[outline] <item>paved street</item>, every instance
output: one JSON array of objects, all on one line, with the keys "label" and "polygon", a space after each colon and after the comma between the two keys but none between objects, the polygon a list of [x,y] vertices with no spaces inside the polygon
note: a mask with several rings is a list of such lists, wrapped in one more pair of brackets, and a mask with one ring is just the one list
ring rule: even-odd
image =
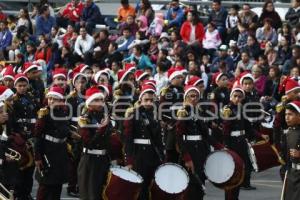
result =
[{"label": "paved street", "polygon": [[[278,174],[278,168],[275,168],[253,175],[253,182],[252,180],[253,185],[257,187],[257,190],[251,191],[245,191],[241,190],[240,196],[240,200],[279,200],[281,191],[282,184],[280,180],[280,178]],[[223,200],[224,198],[224,191],[217,188],[213,186],[209,183],[207,183],[207,188],[205,200]],[[72,198],[67,196],[66,192],[66,188],[64,186],[64,189],[62,193],[62,200],[76,200],[76,198]],[[33,193],[33,196],[35,196],[37,187],[37,185],[35,185]]]}]

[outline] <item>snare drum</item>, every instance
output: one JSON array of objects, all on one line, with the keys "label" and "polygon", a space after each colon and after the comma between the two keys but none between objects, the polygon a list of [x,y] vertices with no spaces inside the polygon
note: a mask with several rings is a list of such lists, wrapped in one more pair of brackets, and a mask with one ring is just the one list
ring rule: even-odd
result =
[{"label": "snare drum", "polygon": [[222,150],[218,151],[215,151],[210,154],[207,158],[207,159],[205,163],[204,170],[205,174],[209,181],[213,183],[216,187],[226,190],[229,190],[238,186],[243,182],[244,176],[244,163],[240,156],[234,152],[229,150]]},{"label": "snare drum", "polygon": [[189,177],[187,172],[184,168],[179,165],[172,163],[166,163],[159,166],[155,173],[155,177],[151,188],[151,196],[152,200],[183,200],[189,183]]},{"label": "snare drum", "polygon": [[285,163],[277,151],[276,147],[265,141],[262,141],[252,145],[248,143],[248,151],[249,155],[253,168],[256,172],[260,172],[270,168],[278,166]]},{"label": "snare drum", "polygon": [[106,200],[135,200],[138,198],[141,188],[143,180],[143,179],[139,174],[134,171],[124,167],[118,166],[114,166],[110,168],[110,171],[108,175],[107,184],[103,192],[103,198]]}]

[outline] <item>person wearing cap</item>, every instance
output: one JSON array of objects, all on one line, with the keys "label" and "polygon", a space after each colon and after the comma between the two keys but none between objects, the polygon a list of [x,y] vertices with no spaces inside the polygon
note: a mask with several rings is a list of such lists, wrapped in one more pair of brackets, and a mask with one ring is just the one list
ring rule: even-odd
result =
[{"label": "person wearing cap", "polygon": [[[81,111],[84,106],[85,99],[84,96],[87,85],[87,78],[83,73],[77,72],[75,69],[73,70],[74,74],[72,81],[73,90],[66,98],[66,103],[69,107],[70,111],[71,119],[70,123],[71,127],[77,127],[78,123],[78,120],[81,113]],[[71,147],[71,153],[69,152],[70,159],[69,160],[69,174],[67,192],[69,196],[74,197],[78,197],[78,193],[79,193],[78,189],[77,170],[81,155],[82,151],[82,142],[76,138],[68,138],[68,143]]]},{"label": "person wearing cap", "polygon": [[56,200],[60,199],[63,184],[67,182],[68,178],[68,160],[66,138],[72,135],[69,126],[67,109],[64,102],[65,102],[64,93],[63,89],[58,86],[52,86],[46,96],[47,98],[47,105],[38,111],[38,118],[35,125],[34,136],[34,155],[35,165],[37,169],[36,178],[39,184],[37,195],[37,199],[51,199]]},{"label": "person wearing cap", "polygon": [[[287,162],[287,156],[286,158],[287,153],[286,140],[286,134],[288,130],[288,127],[285,120],[285,112],[287,104],[293,101],[298,100],[299,100],[300,87],[297,81],[294,80],[289,78],[286,78],[281,84],[282,87],[278,90],[283,90],[285,91],[285,95],[281,98],[281,102],[278,103],[275,108],[276,112],[275,119],[273,125],[273,142],[280,151],[283,159]],[[282,165],[280,169],[280,173],[282,180],[283,180],[287,165]]]},{"label": "person wearing cap", "polygon": [[[53,80],[52,85],[55,85],[61,87],[63,90],[64,88],[64,93],[65,95],[69,93],[69,89],[70,89],[67,84],[67,70],[64,68],[55,68],[52,72],[52,78]],[[50,88],[48,88],[47,87],[45,92],[46,94],[49,89]]]},{"label": "person wearing cap", "polygon": [[165,14],[165,26],[168,28],[170,28],[174,27],[178,28],[182,25],[184,18],[184,11],[179,5],[179,0],[171,0],[170,5],[170,7]]},{"label": "person wearing cap", "polygon": [[285,180],[286,182],[283,189],[283,200],[295,200],[300,198],[300,191],[298,190],[299,186],[300,176],[299,177],[300,164],[299,160],[300,160],[300,108],[300,101],[293,101],[288,103],[286,107],[285,116],[285,120],[287,124],[288,128],[286,136],[287,144],[287,150],[286,154],[287,160],[289,164],[287,170]]},{"label": "person wearing cap", "polygon": [[[204,173],[204,164],[207,157],[210,151],[208,144],[214,145],[215,149],[219,149],[223,148],[223,145],[216,142],[213,137],[209,136],[209,130],[207,125],[204,121],[202,117],[204,117],[204,110],[201,110],[198,104],[200,100],[200,92],[196,86],[190,85],[185,86],[183,108],[177,111],[176,128],[176,139],[180,154],[185,167],[188,169],[190,177],[190,182],[187,197],[190,200],[202,200],[205,194],[203,189],[206,179]],[[200,181],[198,179],[199,177]]]},{"label": "person wearing cap", "polygon": [[3,76],[2,81],[3,79],[4,86],[9,87],[7,88],[13,89],[14,87],[14,78],[15,74],[13,70],[13,66],[10,65],[8,66],[1,71],[1,73]]},{"label": "person wearing cap", "polygon": [[162,136],[160,124],[155,115],[157,107],[155,105],[155,98],[156,100],[155,91],[155,87],[152,85],[143,85],[139,97],[139,104],[138,106],[127,109],[124,124],[124,129],[125,143],[124,147],[125,151],[125,165],[128,167],[133,169],[142,176],[144,180],[143,182],[141,191],[138,198],[140,200],[149,200],[149,190],[151,182],[154,176],[155,171],[157,168],[164,161],[163,151]]},{"label": "person wearing cap", "polygon": [[219,48],[218,56],[213,59],[211,66],[211,71],[213,72],[217,72],[220,64],[222,61],[226,63],[229,72],[233,72],[235,67],[234,66],[234,62],[232,58],[228,53],[228,46],[226,45],[221,45]]},{"label": "person wearing cap", "polygon": [[30,62],[25,62],[23,68],[23,72],[28,79],[29,81],[29,85],[28,92],[32,94],[34,97],[37,104],[38,109],[42,107],[42,104],[44,100],[44,93],[45,89],[44,84],[42,80],[40,80],[39,75],[38,68],[41,67],[37,64]]},{"label": "person wearing cap", "polygon": [[82,138],[83,146],[83,153],[80,160],[78,168],[78,183],[79,189],[80,199],[85,200],[97,200],[102,199],[102,191],[104,186],[106,182],[106,177],[109,169],[110,163],[111,152],[110,151],[110,140],[112,124],[111,123],[109,117],[110,114],[105,106],[104,94],[95,86],[86,90],[85,96],[86,100],[85,103],[85,108],[78,120],[78,132]]},{"label": "person wearing cap", "polygon": [[176,113],[183,101],[184,89],[183,87],[184,79],[182,72],[173,67],[169,69],[167,73],[168,75],[169,85],[165,87],[161,90],[160,97],[159,99],[162,111],[161,112],[162,117],[161,122],[162,120],[162,126],[165,132],[164,139],[166,146],[166,161],[177,163],[178,161],[178,154],[175,147],[176,142],[175,131],[175,120],[172,116],[176,116]]},{"label": "person wearing cap", "polygon": [[[37,106],[33,95],[28,92],[28,88],[29,82],[28,78],[23,74],[17,74],[14,78],[14,87],[16,91],[13,97],[13,106],[15,123],[14,126],[14,132],[18,133],[21,137],[24,142],[24,145],[30,145],[29,139],[31,141],[33,137],[33,133],[36,121],[37,115]],[[33,161],[29,161],[20,166],[18,173],[18,183],[15,189],[15,198],[25,199],[30,198],[33,184],[33,175],[35,167]],[[33,152],[26,148],[27,153],[33,158]]]}]

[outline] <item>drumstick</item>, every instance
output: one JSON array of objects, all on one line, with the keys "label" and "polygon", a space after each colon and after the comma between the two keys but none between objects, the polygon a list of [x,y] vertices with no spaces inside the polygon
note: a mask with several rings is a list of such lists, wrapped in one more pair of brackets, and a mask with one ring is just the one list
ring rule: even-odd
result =
[{"label": "drumstick", "polygon": [[271,114],[267,112],[262,109],[260,109],[260,111],[269,116],[271,116]]},{"label": "drumstick", "polygon": [[287,175],[288,171],[286,170],[284,178],[284,180],[282,189],[281,196],[280,200],[284,200],[285,187],[286,183]]}]

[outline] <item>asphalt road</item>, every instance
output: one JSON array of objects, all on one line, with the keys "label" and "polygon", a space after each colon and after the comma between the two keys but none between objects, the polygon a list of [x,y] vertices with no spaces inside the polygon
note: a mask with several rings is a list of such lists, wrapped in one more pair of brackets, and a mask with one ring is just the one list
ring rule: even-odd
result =
[{"label": "asphalt road", "polygon": [[[281,191],[282,187],[282,183],[279,176],[278,172],[278,168],[274,168],[263,172],[253,174],[252,183],[257,189],[258,190],[248,191],[241,190],[240,195],[240,199],[243,200],[279,200],[280,198]],[[207,200],[224,200],[224,191],[217,188],[208,182],[206,184],[206,195],[204,199]],[[65,184],[62,193],[62,200],[78,200],[75,198],[67,197],[66,186]],[[35,183],[32,194],[32,196],[36,196],[37,184]]]}]

